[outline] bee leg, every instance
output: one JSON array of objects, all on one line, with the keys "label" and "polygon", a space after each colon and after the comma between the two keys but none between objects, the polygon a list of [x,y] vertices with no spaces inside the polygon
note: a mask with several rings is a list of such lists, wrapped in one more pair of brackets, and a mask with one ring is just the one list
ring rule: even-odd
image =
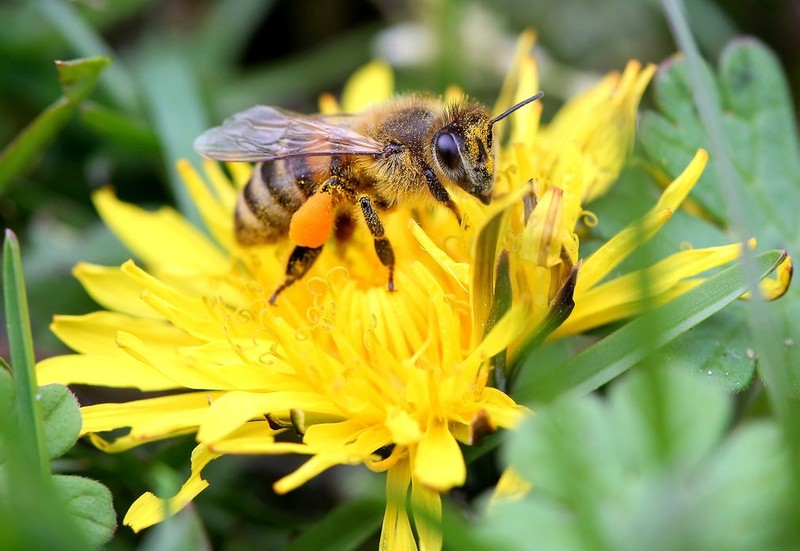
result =
[{"label": "bee leg", "polygon": [[457,219],[460,226],[462,222],[461,215],[457,206],[431,168],[425,168],[424,173],[429,190],[435,199],[453,212]]},{"label": "bee leg", "polygon": [[300,279],[307,273],[321,253],[323,246],[312,248],[297,245],[294,249],[291,254],[287,263],[286,272],[284,281],[275,291],[269,299],[269,304],[274,305],[279,294],[295,282]]},{"label": "bee leg", "polygon": [[369,197],[362,195],[359,199],[359,204],[364,217],[370,232],[374,239],[374,245],[376,253],[381,263],[389,269],[389,276],[387,288],[390,293],[394,291],[394,283],[393,279],[394,275],[395,255],[391,243],[384,234],[384,227]]}]

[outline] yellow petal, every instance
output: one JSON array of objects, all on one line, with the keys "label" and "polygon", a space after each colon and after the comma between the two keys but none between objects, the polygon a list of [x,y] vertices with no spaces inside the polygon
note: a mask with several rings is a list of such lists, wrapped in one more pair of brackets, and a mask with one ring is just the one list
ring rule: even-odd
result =
[{"label": "yellow petal", "polygon": [[[620,319],[638,313],[645,304],[645,297],[659,305],[687,289],[682,283],[710,269],[720,266],[738,258],[741,253],[741,244],[733,244],[726,246],[680,251],[643,270],[630,273],[619,277],[588,290],[575,293],[575,308],[569,318],[553,333],[553,337],[568,335]],[[642,281],[648,281],[648,287],[643,287]],[[751,241],[749,245],[754,248],[756,241]]]},{"label": "yellow petal", "polygon": [[414,478],[436,490],[446,491],[455,486],[462,486],[466,478],[466,468],[461,451],[455,439],[448,429],[446,421],[433,415],[429,420],[427,429],[418,446],[413,465]]},{"label": "yellow petal", "polygon": [[404,460],[398,462],[388,471],[386,485],[387,503],[382,525],[381,536],[379,544],[380,551],[417,551],[417,545],[412,532],[407,511],[405,506],[411,475],[408,462]]},{"label": "yellow petal", "polygon": [[65,344],[77,352],[89,354],[124,354],[113,344],[118,331],[125,331],[131,333],[148,342],[148,345],[156,348],[173,350],[178,346],[191,346],[199,342],[178,328],[165,322],[147,319],[140,319],[116,312],[101,311],[81,316],[55,316],[51,328],[54,334]]},{"label": "yellow petal", "polygon": [[521,301],[511,306],[510,310],[498,321],[489,333],[473,351],[465,358],[463,363],[465,371],[464,377],[474,379],[477,375],[477,369],[480,364],[506,348],[521,332],[527,328],[522,325],[527,313],[528,305]]},{"label": "yellow petal", "polygon": [[104,403],[81,407],[83,419],[82,433],[102,432],[129,427],[138,439],[142,441],[153,439],[161,434],[168,434],[179,428],[197,428],[204,419],[210,403],[218,394],[206,392],[197,392],[119,403]]},{"label": "yellow petal", "polygon": [[355,72],[350,78],[346,84],[342,94],[342,108],[345,113],[360,113],[372,105],[389,99],[394,91],[394,78],[391,68],[385,62],[377,61],[372,61]]},{"label": "yellow petal", "polygon": [[[375,451],[391,443],[389,432],[380,426],[375,426],[360,431],[352,443],[326,451],[314,443],[311,444],[312,449],[316,449],[316,455],[313,456],[297,470],[276,482],[273,487],[277,494],[283,494],[294,489],[333,466],[341,464],[355,464],[367,461]],[[315,425],[309,428],[319,427],[323,425]]]},{"label": "yellow petal", "polygon": [[[251,419],[262,417],[268,413],[274,413],[286,411],[293,408],[308,409],[312,411],[326,414],[337,413],[328,402],[323,402],[319,395],[306,392],[242,392],[234,391],[225,393],[220,399],[214,401],[208,411],[207,415],[197,436],[199,442],[210,443],[222,439]],[[322,425],[309,426],[309,431],[316,426]]]},{"label": "yellow petal", "polygon": [[521,476],[514,467],[508,467],[501,475],[493,492],[490,499],[490,504],[502,501],[517,501],[522,499],[532,490],[532,484]]},{"label": "yellow petal", "polygon": [[547,190],[534,209],[530,217],[520,240],[519,257],[540,267],[552,267],[561,263],[561,253],[565,235],[563,198],[563,191],[559,188],[553,187]]},{"label": "yellow petal", "polygon": [[389,410],[385,424],[392,435],[392,441],[399,445],[407,445],[418,442],[422,435],[418,422],[406,411],[394,407]]},{"label": "yellow petal", "polygon": [[420,483],[412,477],[411,506],[414,516],[414,520],[419,538],[420,550],[425,551],[439,551],[442,547],[441,519],[442,513],[442,503],[439,493]]},{"label": "yellow petal", "polygon": [[583,261],[575,290],[575,295],[579,296],[594,286],[640,246],[648,241],[672,216],[673,211],[668,209],[658,212],[650,212],[639,221],[629,225],[607,241],[587,259]]},{"label": "yellow petal", "polygon": [[470,266],[466,263],[455,262],[441,249],[435,244],[427,233],[413,220],[409,220],[408,227],[414,237],[419,243],[422,248],[446,271],[453,276],[460,286],[466,290],[469,280],[469,272]]},{"label": "yellow petal", "polygon": [[156,268],[178,267],[183,271],[194,269],[201,273],[207,273],[209,269],[218,266],[227,268],[228,260],[203,234],[172,209],[162,208],[154,212],[147,211],[117,200],[110,188],[103,188],[93,194],[93,200],[98,211],[106,224],[125,245],[148,266]]},{"label": "yellow petal", "polygon": [[[783,296],[788,290],[792,279],[793,269],[792,257],[788,255],[784,262],[775,270],[774,277],[765,278],[758,284],[763,298],[768,301],[775,300]],[[742,298],[749,298],[750,294],[749,292]]]},{"label": "yellow petal", "polygon": [[117,388],[134,388],[144,391],[153,391],[173,389],[177,387],[176,382],[150,366],[125,355],[74,354],[53,357],[40,361],[37,365],[37,382],[41,385],[53,383],[68,384],[84,384]]},{"label": "yellow petal", "polygon": [[496,388],[488,387],[483,388],[480,397],[481,404],[491,422],[494,427],[511,428],[515,428],[525,416],[531,413],[528,409],[515,403],[512,398]]},{"label": "yellow petal", "polygon": [[675,212],[688,195],[702,174],[708,160],[708,153],[703,149],[698,149],[695,154],[692,160],[682,173],[663,191],[656,205],[649,212],[653,212],[668,208]]},{"label": "yellow petal", "polygon": [[[500,113],[504,111],[515,103],[514,98],[521,88],[519,85],[519,74],[524,70],[520,67],[529,61],[536,39],[536,33],[530,29],[525,29],[518,38],[513,59],[508,71],[505,77],[496,103],[493,109],[493,113]],[[535,92],[538,88],[538,86],[533,86],[530,91]]]},{"label": "yellow petal", "polygon": [[[230,219],[230,214],[234,209],[238,194],[237,188],[242,188],[249,178],[251,172],[249,163],[229,163],[236,166],[240,169],[233,169],[229,167],[231,174],[231,179],[226,175],[222,169],[222,164],[210,159],[203,159],[203,169],[205,173],[209,184],[211,184],[214,194],[222,209]],[[236,176],[244,178],[244,182],[239,182]],[[242,175],[237,174],[242,168],[244,171]]]},{"label": "yellow petal", "polygon": [[[542,110],[542,102],[535,102],[516,111],[509,117],[513,122],[511,138],[511,143],[523,143],[529,145],[535,143],[535,137],[538,131],[539,122]],[[534,95],[538,90],[538,72],[536,60],[531,56],[525,56],[520,59],[518,78],[519,80],[514,100],[514,105]]]},{"label": "yellow petal", "polygon": [[107,267],[86,263],[79,263],[73,270],[73,274],[81,283],[88,293],[98,304],[110,310],[141,318],[165,319],[158,313],[140,298],[141,289],[117,267]]},{"label": "yellow petal", "polygon": [[[233,225],[234,220],[231,214],[233,204],[227,205],[214,197],[192,165],[186,159],[180,159],[177,165],[177,170],[188,190],[193,202],[197,207],[205,225],[211,232],[219,244],[229,250],[232,248],[234,232]],[[219,167],[217,163],[206,161],[206,166]],[[232,185],[228,188],[232,191]]]},{"label": "yellow petal", "polygon": [[192,472],[189,478],[183,485],[177,495],[166,500],[162,500],[149,492],[141,496],[132,504],[123,520],[123,524],[129,526],[136,532],[159,522],[181,510],[209,485],[201,476],[201,471],[209,462],[219,457],[198,446],[192,454]]}]

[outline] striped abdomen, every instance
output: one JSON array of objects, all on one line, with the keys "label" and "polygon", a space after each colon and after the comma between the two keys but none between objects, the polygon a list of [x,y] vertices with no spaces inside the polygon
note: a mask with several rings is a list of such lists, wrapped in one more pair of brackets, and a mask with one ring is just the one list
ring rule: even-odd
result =
[{"label": "striped abdomen", "polygon": [[303,157],[294,157],[256,164],[251,178],[239,196],[236,209],[235,226],[237,241],[243,245],[254,245],[274,242],[283,238],[287,235],[292,216],[316,189],[307,159]]}]

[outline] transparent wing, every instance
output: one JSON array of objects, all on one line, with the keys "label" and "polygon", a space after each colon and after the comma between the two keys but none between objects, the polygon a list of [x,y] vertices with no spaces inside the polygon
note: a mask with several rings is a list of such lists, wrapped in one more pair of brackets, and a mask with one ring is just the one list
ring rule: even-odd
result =
[{"label": "transparent wing", "polygon": [[327,116],[313,115],[302,115],[269,106],[256,106],[233,116],[224,121],[222,125],[208,130],[195,140],[194,147],[198,153],[216,160],[258,162],[296,156],[357,154],[372,155],[382,153],[384,145],[352,129],[349,124],[354,118],[344,115]]}]

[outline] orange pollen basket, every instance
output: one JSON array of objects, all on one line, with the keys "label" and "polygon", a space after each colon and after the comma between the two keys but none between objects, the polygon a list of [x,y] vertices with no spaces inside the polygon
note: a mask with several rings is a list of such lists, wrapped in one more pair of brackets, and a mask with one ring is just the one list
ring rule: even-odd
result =
[{"label": "orange pollen basket", "polygon": [[315,193],[294,213],[290,223],[289,234],[290,239],[298,245],[313,248],[322,246],[330,236],[334,222],[332,199],[330,193]]}]

